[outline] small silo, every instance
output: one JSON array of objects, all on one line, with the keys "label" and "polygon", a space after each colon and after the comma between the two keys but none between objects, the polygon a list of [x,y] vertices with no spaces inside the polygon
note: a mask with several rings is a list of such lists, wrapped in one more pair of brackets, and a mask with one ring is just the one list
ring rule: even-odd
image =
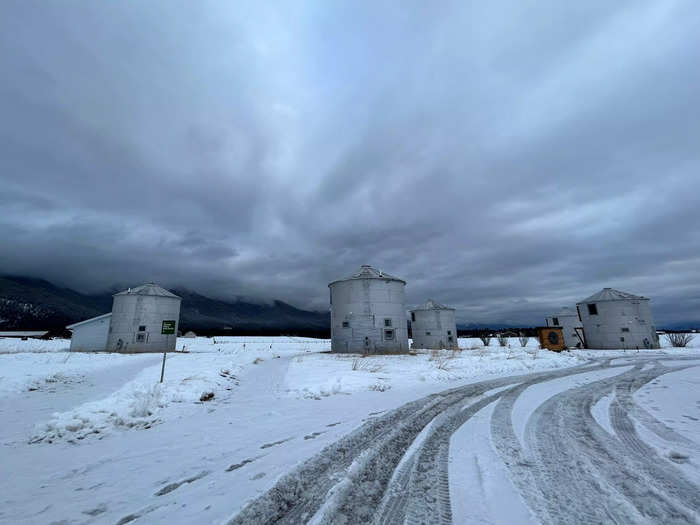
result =
[{"label": "small silo", "polygon": [[107,344],[107,350],[127,353],[144,352],[159,352],[175,350],[179,320],[181,298],[176,295],[153,283],[149,283],[117,293],[113,297],[112,315]]},{"label": "small silo", "polygon": [[331,308],[331,327],[332,351],[346,353],[395,353],[408,351],[408,336],[405,300],[405,281],[387,274],[368,265],[363,265],[357,272],[346,278],[329,283]]},{"label": "small silo", "polygon": [[561,327],[563,332],[564,342],[568,348],[575,347],[581,347],[582,345],[581,341],[576,332],[576,328],[581,328],[582,324],[576,311],[568,307],[562,307],[562,309],[555,315],[546,318],[546,322],[547,326],[557,327]]},{"label": "small silo", "polygon": [[455,309],[440,304],[432,300],[428,300],[421,308],[412,309],[410,313],[412,330],[412,348],[417,349],[458,349]]},{"label": "small silo", "polygon": [[577,308],[583,327],[586,347],[596,349],[626,349],[659,348],[659,341],[652,316],[648,298],[623,292],[610,288],[605,288],[599,292],[577,304]]}]

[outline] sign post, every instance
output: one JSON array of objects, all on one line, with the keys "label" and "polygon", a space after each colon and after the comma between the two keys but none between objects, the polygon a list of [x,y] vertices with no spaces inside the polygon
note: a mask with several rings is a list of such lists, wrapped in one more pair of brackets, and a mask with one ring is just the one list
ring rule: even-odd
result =
[{"label": "sign post", "polygon": [[[162,320],[162,329],[161,334],[166,336],[166,340],[168,340],[170,335],[175,335],[176,320]],[[164,378],[164,372],[166,359],[167,347],[164,351],[162,365],[160,383],[162,383]]]},{"label": "sign post", "polygon": [[164,373],[166,358],[166,353],[168,353],[164,351],[162,365],[160,380],[160,383],[162,383],[164,378]]}]

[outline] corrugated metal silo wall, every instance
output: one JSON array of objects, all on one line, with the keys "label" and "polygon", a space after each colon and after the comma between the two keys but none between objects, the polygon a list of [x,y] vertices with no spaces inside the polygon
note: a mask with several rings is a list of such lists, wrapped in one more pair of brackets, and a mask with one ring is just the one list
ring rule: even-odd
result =
[{"label": "corrugated metal silo wall", "polygon": [[455,311],[451,309],[433,309],[425,310],[418,309],[411,312],[415,318],[412,322],[412,348],[417,349],[458,349],[456,326],[456,320]]},{"label": "corrugated metal silo wall", "polygon": [[[173,351],[176,345],[181,299],[173,297],[128,294],[114,296],[112,319],[107,346],[108,350],[128,353]],[[163,321],[175,321],[174,334],[163,334]],[[146,328],[142,331],[138,329],[142,326]]]},{"label": "corrugated metal silo wall", "polygon": [[[331,296],[331,329],[332,351],[352,353],[391,353],[408,351],[408,334],[405,301],[405,285],[397,280],[374,279],[350,279],[330,284]],[[385,338],[386,329],[395,331],[393,339]],[[385,320],[390,320],[391,326],[385,326]],[[344,321],[348,326],[343,326]]]},{"label": "corrugated metal silo wall", "polygon": [[581,304],[579,308],[581,315],[587,347],[594,349],[630,349],[659,348],[659,343],[648,300],[634,300],[624,301],[603,301],[595,303],[598,313],[597,315],[590,315],[586,304]]}]

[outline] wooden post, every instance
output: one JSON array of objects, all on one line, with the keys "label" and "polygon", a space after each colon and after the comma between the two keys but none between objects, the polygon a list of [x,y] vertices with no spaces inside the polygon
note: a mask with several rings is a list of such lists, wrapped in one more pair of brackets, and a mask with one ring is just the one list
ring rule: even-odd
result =
[{"label": "wooden post", "polygon": [[163,382],[165,365],[166,359],[166,351],[164,351],[162,365],[160,381],[161,384]]}]

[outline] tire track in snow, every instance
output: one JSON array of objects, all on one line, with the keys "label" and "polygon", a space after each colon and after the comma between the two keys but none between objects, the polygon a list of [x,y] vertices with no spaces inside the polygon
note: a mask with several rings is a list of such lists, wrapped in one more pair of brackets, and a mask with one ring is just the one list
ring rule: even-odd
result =
[{"label": "tire track in snow", "polygon": [[[452,389],[408,403],[377,418],[368,420],[363,426],[325,449],[293,471],[281,478],[276,485],[265,494],[248,504],[239,514],[229,521],[229,525],[241,525],[245,523],[303,523],[314,517],[319,523],[366,523],[374,520],[394,471],[415,438],[434,419],[456,405],[460,411],[467,400],[481,395],[487,391],[518,383],[533,375],[493,379]],[[430,510],[439,513],[444,521],[449,519],[449,492],[447,488],[447,452],[446,447],[439,456],[443,474],[438,473],[440,496]],[[533,376],[544,379],[550,374],[576,374],[591,368],[585,366],[553,372],[540,372]],[[427,468],[431,460],[437,461],[437,455],[428,454],[420,467]],[[417,490],[409,491],[409,497],[426,499]],[[473,412],[465,411],[458,417],[465,422]],[[413,467],[414,486],[418,484],[417,477],[422,474]],[[332,505],[325,504],[329,497],[333,498]],[[324,514],[316,517],[319,510]]]},{"label": "tire track in snow", "polygon": [[[591,407],[605,395],[609,395],[620,385],[644,385],[658,372],[674,371],[657,364],[664,356],[639,357],[612,364],[612,358],[594,360],[579,367],[491,380],[452,389],[411,402],[366,423],[283,477],[265,494],[250,503],[230,521],[231,525],[247,523],[287,523],[342,524],[452,523],[448,471],[449,437],[487,404],[496,402],[490,426],[492,443],[511,474],[512,481],[527,504],[543,523],[592,523],[649,520],[668,523],[697,522],[696,485],[681,486],[673,481],[678,474],[670,464],[661,469],[648,465],[655,460],[640,448],[633,450],[622,439],[632,439],[625,418],[636,405],[622,394],[615,431],[624,437],[612,436],[599,426],[591,414]],[[576,385],[545,400],[530,416],[526,428],[527,451],[523,450],[513,428],[512,413],[514,403],[528,387],[553,380],[591,372],[634,366],[632,370],[580,386]],[[661,482],[649,485],[647,476],[660,475]],[[644,479],[636,479],[637,472],[644,472]]]},{"label": "tire track in snow", "polygon": [[671,465],[666,466],[651,449],[635,449],[632,442],[633,425],[616,412],[611,414],[616,435],[612,437],[597,423],[591,413],[591,408],[602,396],[607,395],[619,384],[632,383],[642,385],[660,375],[674,370],[656,367],[644,371],[639,363],[631,370],[620,375],[594,382],[565,391],[549,399],[535,411],[526,428],[526,438],[533,457],[529,467],[534,483],[529,490],[520,490],[542,521],[549,523],[598,523],[612,520],[616,522],[697,523],[699,506],[698,488],[685,480],[679,471]]}]

